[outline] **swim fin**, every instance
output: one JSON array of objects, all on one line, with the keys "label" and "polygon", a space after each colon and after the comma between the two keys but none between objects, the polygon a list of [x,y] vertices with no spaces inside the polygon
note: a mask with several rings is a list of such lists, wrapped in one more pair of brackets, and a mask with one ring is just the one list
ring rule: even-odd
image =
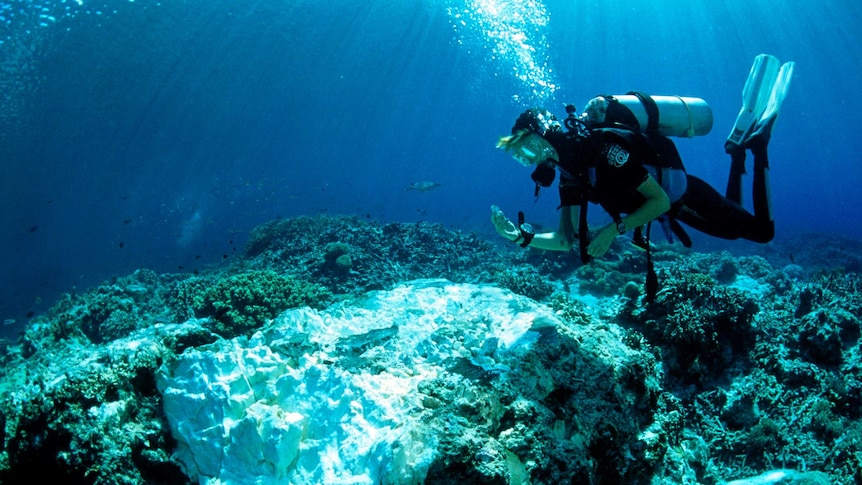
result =
[{"label": "swim fin", "polygon": [[761,54],[756,57],[752,66],[742,94],[743,104],[732,130],[726,141],[729,146],[743,146],[750,138],[771,128],[786,94],[789,89],[790,80],[794,65],[793,61],[782,65],[776,57],[766,54]]},{"label": "swim fin", "polygon": [[750,135],[746,137],[746,141],[763,133],[768,141],[775,120],[779,114],[780,108],[789,89],[795,62],[787,62],[781,66],[771,90],[769,100],[763,113],[755,124]]}]

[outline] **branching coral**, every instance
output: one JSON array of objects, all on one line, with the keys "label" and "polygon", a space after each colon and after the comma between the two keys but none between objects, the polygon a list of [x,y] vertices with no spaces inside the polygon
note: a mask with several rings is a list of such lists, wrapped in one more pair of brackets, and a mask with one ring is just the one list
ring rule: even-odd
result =
[{"label": "branching coral", "polygon": [[246,272],[219,280],[214,285],[195,295],[193,306],[198,317],[212,317],[214,332],[227,338],[250,333],[281,312],[289,308],[306,305],[314,307],[321,307],[328,303],[331,297],[330,293],[323,287],[314,283],[306,282],[271,271],[264,270]]},{"label": "branching coral", "polygon": [[734,361],[746,361],[748,352],[754,347],[754,330],[751,324],[758,307],[756,303],[738,290],[717,285],[709,275],[694,273],[685,273],[667,281],[666,286],[659,294],[655,303],[642,316],[645,334],[656,344],[660,346],[669,376],[683,384],[696,384],[722,373]]}]

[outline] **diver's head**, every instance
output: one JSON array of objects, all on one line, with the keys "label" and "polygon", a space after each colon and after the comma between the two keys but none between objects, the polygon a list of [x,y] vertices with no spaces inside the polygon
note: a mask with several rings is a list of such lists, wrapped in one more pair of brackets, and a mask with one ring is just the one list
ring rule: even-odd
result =
[{"label": "diver's head", "polygon": [[516,121],[512,129],[512,134],[515,135],[520,132],[526,131],[544,137],[552,134],[556,132],[562,133],[562,128],[556,117],[549,111],[543,108],[535,107],[529,109],[522,113]]},{"label": "diver's head", "polygon": [[520,115],[512,129],[512,135],[501,137],[496,145],[509,153],[522,165],[529,167],[549,162],[559,161],[559,156],[551,141],[563,135],[562,127],[553,114],[542,108],[531,108]]}]

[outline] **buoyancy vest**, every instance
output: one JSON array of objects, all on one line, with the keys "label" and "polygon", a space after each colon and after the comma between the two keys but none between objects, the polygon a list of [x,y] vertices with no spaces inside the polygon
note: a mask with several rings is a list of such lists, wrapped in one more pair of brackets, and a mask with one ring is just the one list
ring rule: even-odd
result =
[{"label": "buoyancy vest", "polygon": [[[594,144],[609,143],[618,143],[632,155],[633,159],[630,163],[639,163],[654,178],[667,194],[672,204],[680,200],[687,190],[687,179],[684,165],[674,143],[668,138],[655,133],[642,133],[622,124],[615,123],[600,127],[594,127],[588,130],[589,136]],[[608,163],[604,160],[595,160],[588,164],[588,173],[590,173],[591,185],[595,187],[595,167],[600,163]],[[600,150],[596,150],[596,156],[608,156]],[[591,201],[601,203],[598,199]]]}]

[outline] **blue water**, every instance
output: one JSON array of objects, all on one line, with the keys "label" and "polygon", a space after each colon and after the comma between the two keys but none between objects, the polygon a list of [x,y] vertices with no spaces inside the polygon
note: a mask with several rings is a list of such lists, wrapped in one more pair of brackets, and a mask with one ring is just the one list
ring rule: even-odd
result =
[{"label": "blue water", "polygon": [[[294,0],[226,1],[0,1],[0,318],[9,332],[64,292],[78,290],[144,266],[159,271],[193,271],[237,256],[250,228],[277,217],[323,214],[354,214],[380,221],[432,221],[492,235],[487,208],[495,202],[510,214],[522,208],[537,222],[555,225],[555,189],[534,202],[528,171],[494,148],[497,135],[506,134],[523,107],[542,103],[562,115],[565,101],[581,107],[591,96],[632,90],[702,97],[712,105],[716,125],[710,135],[677,143],[689,170],[723,190],[728,163],[721,147],[740,106],[740,92],[755,54],[765,52],[798,64],[771,146],[772,182],[778,237],[821,230],[862,238],[856,214],[861,204],[862,98],[862,3],[857,1],[683,0],[633,2],[629,0],[307,1]],[[442,184],[426,194],[404,188],[423,179]]]}]

